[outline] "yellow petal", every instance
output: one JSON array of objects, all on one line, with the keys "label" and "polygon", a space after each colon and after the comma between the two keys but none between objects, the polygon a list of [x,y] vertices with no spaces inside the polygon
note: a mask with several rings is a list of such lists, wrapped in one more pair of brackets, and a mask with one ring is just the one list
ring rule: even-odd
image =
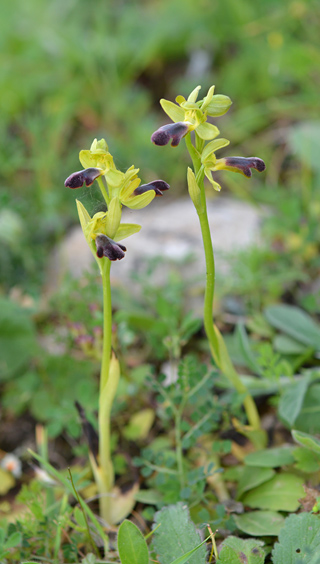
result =
[{"label": "yellow petal", "polygon": [[107,182],[111,187],[115,187],[120,185],[123,182],[125,174],[115,169],[106,172],[105,175]]},{"label": "yellow petal", "polygon": [[219,133],[219,129],[215,126],[213,124],[207,123],[203,123],[197,127],[197,133],[201,139],[208,140],[214,139]]},{"label": "yellow petal", "polygon": [[131,181],[130,181],[123,186],[120,192],[119,197],[121,201],[125,204],[126,202],[130,197],[133,192],[140,184],[141,180],[138,177]]},{"label": "yellow petal", "polygon": [[141,230],[141,226],[137,224],[135,224],[121,223],[113,239],[117,242],[122,240],[140,231]]},{"label": "yellow petal", "polygon": [[173,122],[179,122],[184,120],[185,114],[184,110],[172,102],[161,98],[160,103],[161,105],[166,114],[170,117]]},{"label": "yellow petal", "polygon": [[134,197],[127,200],[124,205],[132,209],[140,209],[145,207],[154,199],[155,195],[155,191],[154,190],[150,190],[142,194]]},{"label": "yellow petal", "polygon": [[201,90],[201,85],[198,85],[190,94],[188,97],[187,101],[192,103],[196,102],[198,95],[200,88]]},{"label": "yellow petal", "polygon": [[221,186],[215,181],[213,180],[212,175],[210,169],[206,169],[205,167],[205,175],[215,190],[219,192],[221,190]]},{"label": "yellow petal", "polygon": [[211,154],[223,147],[229,145],[230,141],[226,139],[222,138],[219,138],[212,141],[206,145],[202,153],[201,160],[202,163],[206,163],[205,162]]}]

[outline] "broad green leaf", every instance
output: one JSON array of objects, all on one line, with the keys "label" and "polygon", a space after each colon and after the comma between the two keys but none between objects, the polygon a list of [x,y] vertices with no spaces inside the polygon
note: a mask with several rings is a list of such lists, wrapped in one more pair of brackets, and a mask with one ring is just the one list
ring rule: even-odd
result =
[{"label": "broad green leaf", "polygon": [[[317,555],[319,559],[320,549],[320,521],[319,517],[313,514],[305,513],[290,515],[285,521],[285,523],[279,534],[279,542],[275,544],[272,554],[273,564],[311,564],[311,559]],[[316,559],[312,561],[316,564]]]},{"label": "broad green leaf", "polygon": [[298,341],[314,348],[320,351],[320,325],[315,322],[309,315],[299,308],[283,304],[270,306],[264,312],[269,323],[274,327],[282,331]]},{"label": "broad green leaf", "polygon": [[196,130],[197,133],[201,139],[208,140],[214,139],[219,133],[219,129],[215,126],[214,125],[207,122],[205,122],[198,126]]},{"label": "broad green leaf", "polygon": [[165,113],[171,118],[173,122],[179,122],[184,120],[185,115],[185,111],[179,106],[178,106],[172,102],[161,98],[160,103]]},{"label": "broad green leaf", "polygon": [[19,532],[15,532],[11,534],[8,539],[5,543],[5,548],[8,549],[15,547],[22,542],[22,534]]},{"label": "broad green leaf", "polygon": [[292,434],[292,435],[295,441],[305,447],[309,449],[318,454],[320,454],[320,440],[317,438],[309,434],[300,431],[294,430],[293,429]]},{"label": "broad green leaf", "polygon": [[250,512],[247,512],[241,515],[233,515],[236,524],[239,529],[249,535],[256,536],[278,536],[281,529],[284,523],[284,517],[280,513],[273,511],[254,511]]},{"label": "broad green leaf", "polygon": [[284,355],[299,355],[304,353],[308,348],[308,347],[295,339],[292,338],[287,335],[277,334],[273,341],[273,346],[276,351]]},{"label": "broad green leaf", "polygon": [[253,508],[265,509],[279,511],[295,511],[299,506],[299,499],[305,496],[305,494],[302,486],[304,481],[301,477],[288,473],[283,473],[275,476],[270,480],[250,491],[242,498],[243,504]]},{"label": "broad green leaf", "polygon": [[217,564],[263,564],[265,560],[265,553],[262,547],[264,543],[255,539],[244,540],[233,536],[229,536],[223,541]]},{"label": "broad green leaf", "polygon": [[201,160],[203,164],[207,158],[214,152],[230,144],[230,141],[226,139],[222,138],[217,138],[219,139],[215,139],[207,144],[204,149],[202,153],[202,154]]},{"label": "broad green leaf", "polygon": [[278,411],[281,418],[291,426],[293,425],[301,410],[304,400],[310,381],[310,377],[311,376],[307,375],[298,381],[289,384],[286,388],[280,399]]},{"label": "broad green leaf", "polygon": [[12,376],[25,366],[36,352],[37,348],[36,335],[35,328],[30,315],[27,311],[11,300],[0,296],[0,380],[5,380]]},{"label": "broad green leaf", "polygon": [[[180,557],[184,557],[186,553],[193,550],[198,546],[201,540],[196,530],[194,525],[190,519],[189,512],[186,505],[180,502],[175,505],[167,506],[155,514],[155,525],[162,524],[154,533],[153,544],[160,564],[172,564],[172,561]],[[188,564],[205,564],[206,560],[206,551],[203,545],[197,552],[188,558]]]},{"label": "broad green leaf", "polygon": [[246,492],[271,479],[274,475],[275,471],[270,468],[263,468],[246,466],[243,471],[239,481],[238,486],[237,497],[239,498]]},{"label": "broad green leaf", "polygon": [[142,490],[138,491],[135,495],[135,500],[142,503],[149,505],[155,505],[162,502],[163,500],[163,495],[157,490],[150,489],[146,490]]},{"label": "broad green leaf", "polygon": [[294,467],[302,472],[311,473],[317,472],[320,468],[320,454],[316,454],[315,452],[304,447],[298,447],[292,451],[295,459],[295,463]]},{"label": "broad green leaf", "polygon": [[125,520],[119,527],[118,538],[118,550],[121,562],[121,564],[149,564],[149,554],[147,544],[141,532],[137,526],[129,520]]},{"label": "broad green leaf", "polygon": [[320,384],[311,384],[305,394],[304,401],[299,414],[294,423],[294,426],[297,430],[312,434],[320,433]]},{"label": "broad green leaf", "polygon": [[232,104],[232,103],[231,99],[227,96],[223,95],[213,95],[213,96],[210,102],[206,108],[208,115],[215,117],[223,115],[226,113]]},{"label": "broad green leaf", "polygon": [[258,466],[268,468],[274,468],[282,466],[291,464],[294,462],[294,458],[292,454],[292,447],[276,447],[253,452],[247,455],[244,460],[245,464],[249,466]]}]

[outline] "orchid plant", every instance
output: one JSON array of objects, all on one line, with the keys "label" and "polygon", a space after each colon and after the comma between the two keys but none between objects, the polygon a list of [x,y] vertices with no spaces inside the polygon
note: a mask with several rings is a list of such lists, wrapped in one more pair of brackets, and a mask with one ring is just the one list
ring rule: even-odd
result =
[{"label": "orchid plant", "polygon": [[[215,87],[212,85],[204,99],[198,100],[198,96],[201,86],[197,86],[191,93],[187,99],[180,95],[176,99],[176,103],[164,99],[160,100],[161,107],[174,123],[164,125],[152,134],[151,140],[155,145],[162,146],[166,145],[171,141],[171,147],[177,147],[184,137],[193,166],[187,170],[187,180],[189,193],[197,212],[200,223],[206,262],[206,284],[204,302],[204,324],[209,343],[212,356],[217,366],[228,379],[235,390],[244,398],[243,403],[249,424],[247,428],[242,428],[243,432],[248,435],[257,447],[265,446],[266,437],[265,433],[261,428],[258,412],[254,401],[232,363],[222,336],[218,328],[213,321],[213,303],[215,284],[215,265],[211,234],[208,219],[204,181],[205,176],[215,190],[220,191],[221,187],[212,176],[213,171],[226,170],[240,173],[247,177],[251,177],[253,168],[262,173],[266,166],[262,159],[255,157],[231,157],[217,158],[216,152],[220,149],[229,145],[229,140],[218,137],[219,129],[213,124],[209,122],[208,118],[221,116],[227,112],[232,103],[228,96],[214,94]],[[194,142],[190,135],[194,131]]]},{"label": "orchid plant", "polygon": [[99,431],[98,438],[86,418],[81,405],[77,405],[89,444],[89,455],[99,495],[100,515],[108,525],[116,524],[130,512],[134,504],[135,487],[124,496],[114,484],[114,473],[110,449],[110,422],[111,410],[120,377],[119,363],[111,348],[112,326],[112,312],[110,274],[112,261],[124,259],[126,248],[120,241],[136,233],[141,229],[140,225],[121,222],[123,205],[133,209],[145,208],[156,196],[162,196],[163,192],[169,189],[169,185],[161,179],[142,185],[138,174],[139,170],[132,165],[125,173],[117,169],[104,139],[99,140],[95,139],[89,150],[80,151],[79,159],[84,169],[73,173],[66,179],[65,186],[74,189],[84,186],[89,187],[97,180],[107,207],[107,212],[98,212],[92,218],[80,200],[76,201],[81,226],[87,242],[98,265],[102,279],[103,293],[103,345],[100,380],[98,427]]}]

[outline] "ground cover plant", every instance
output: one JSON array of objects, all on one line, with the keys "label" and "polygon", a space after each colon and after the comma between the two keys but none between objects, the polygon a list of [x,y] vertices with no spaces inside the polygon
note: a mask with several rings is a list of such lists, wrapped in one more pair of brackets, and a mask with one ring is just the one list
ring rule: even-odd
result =
[{"label": "ground cover plant", "polygon": [[[173,122],[156,130],[150,138],[156,146],[177,145],[184,139],[193,165],[186,172],[189,193],[199,218],[206,260],[206,275],[203,322],[182,308],[182,282],[174,276],[159,299],[156,287],[151,294],[149,315],[143,304],[140,313],[133,296],[119,296],[118,329],[113,328],[110,277],[111,262],[125,258],[126,248],[119,241],[138,232],[141,226],[121,222],[122,206],[141,209],[170,188],[163,179],[140,185],[139,170],[131,166],[125,173],[117,168],[105,140],[94,140],[90,149],[79,152],[83,170],[71,174],[64,184],[74,190],[98,182],[105,207],[91,217],[81,201],[76,202],[83,233],[96,260],[102,279],[103,314],[98,306],[102,295],[95,275],[85,285],[73,286],[75,309],[70,308],[70,297],[63,315],[68,321],[68,343],[58,357],[48,355],[33,364],[33,371],[25,371],[26,364],[37,354],[34,320],[18,306],[3,298],[2,331],[6,336],[4,405],[9,408],[20,385],[21,395],[12,409],[21,414],[26,408],[47,427],[37,426],[36,448],[29,451],[29,460],[35,460],[37,479],[29,479],[17,495],[17,518],[3,519],[0,538],[3,561],[104,562],[138,563],[226,562],[280,563],[319,562],[320,536],[318,482],[320,459],[318,408],[320,325],[308,313],[291,304],[268,305],[261,313],[236,324],[234,333],[223,337],[223,318],[213,321],[212,310],[214,293],[215,267],[206,209],[205,176],[215,191],[221,188],[211,174],[224,169],[250,177],[252,167],[262,173],[266,166],[260,157],[217,157],[215,153],[230,143],[208,119],[227,113],[232,100],[209,89],[207,95],[198,101],[200,87],[196,87],[186,99],[179,95],[174,103],[163,99],[160,103]],[[58,470],[50,459],[47,435],[58,438],[62,431],[67,439],[70,467]],[[2,492],[9,491],[21,474],[19,457],[7,455],[2,458]],[[128,359],[139,341],[143,353],[130,369]],[[264,420],[264,412],[281,423],[277,430]],[[73,379],[74,393],[66,394],[66,375]],[[100,380],[90,379],[102,357]],[[162,362],[169,358],[169,374],[164,375]],[[50,389],[42,385],[57,372]],[[118,424],[111,435],[111,415]],[[89,308],[83,309],[83,295],[87,295]],[[18,385],[9,377],[20,373]],[[82,433],[86,441],[80,446],[77,439]],[[71,354],[75,345],[79,356]]]}]

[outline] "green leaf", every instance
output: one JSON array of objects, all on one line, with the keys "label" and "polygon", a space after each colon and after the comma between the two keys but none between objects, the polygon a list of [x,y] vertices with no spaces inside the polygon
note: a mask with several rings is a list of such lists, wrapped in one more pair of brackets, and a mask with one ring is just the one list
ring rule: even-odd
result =
[{"label": "green leaf", "polygon": [[188,552],[184,555],[178,558],[171,562],[171,564],[184,564],[188,562],[186,561],[189,561],[190,556],[197,551],[201,546],[205,544],[210,537],[211,536],[209,536],[197,546],[193,549]]},{"label": "green leaf", "polygon": [[0,380],[5,380],[9,378],[25,365],[37,351],[37,346],[35,328],[30,315],[25,309],[23,309],[17,304],[6,298],[0,297]]},{"label": "green leaf", "polygon": [[254,452],[247,455],[244,460],[245,464],[249,466],[258,466],[268,468],[274,468],[292,464],[294,462],[294,458],[292,454],[292,447],[277,447],[275,448],[266,449]]},{"label": "green leaf", "polygon": [[284,355],[297,355],[304,354],[308,347],[300,342],[292,338],[287,335],[278,334],[274,339],[273,344],[274,349],[278,352]]},{"label": "green leaf", "polygon": [[[279,543],[275,544],[272,554],[273,560],[273,564],[296,564],[300,563],[311,564],[311,557],[319,556],[320,544],[320,520],[318,516],[306,513],[290,515],[286,520],[284,526],[281,530],[279,537]],[[317,560],[313,563],[316,564]]]},{"label": "green leaf", "polygon": [[288,473],[283,473],[277,475],[270,480],[247,493],[242,500],[243,504],[255,508],[279,511],[295,511],[299,506],[299,499],[305,496],[305,494],[302,486],[304,481],[301,477]]},{"label": "green leaf", "polygon": [[292,435],[295,441],[305,447],[309,449],[318,454],[320,454],[320,440],[313,436],[309,434],[300,431],[294,430],[293,429],[292,434]]},{"label": "green leaf", "polygon": [[301,410],[304,400],[310,381],[310,377],[311,376],[307,375],[298,381],[289,384],[286,388],[280,399],[279,408],[278,408],[280,417],[291,426],[293,425]]},{"label": "green leaf", "polygon": [[[201,540],[190,518],[187,506],[180,502],[175,505],[165,507],[155,514],[155,525],[162,524],[154,533],[153,545],[160,564],[172,564],[172,561],[180,557],[184,557],[187,553],[198,547]],[[188,564],[205,564],[205,560],[206,551],[203,545],[195,555],[189,556],[188,560]]]},{"label": "green leaf", "polygon": [[269,323],[274,327],[282,331],[303,344],[310,346],[320,351],[320,326],[307,314],[302,310],[296,307],[283,304],[270,306],[264,312]]},{"label": "green leaf", "polygon": [[284,517],[280,513],[273,511],[254,511],[250,512],[247,512],[241,515],[233,515],[236,524],[239,529],[249,535],[256,536],[278,536],[281,529],[284,523]]},{"label": "green leaf", "polygon": [[184,120],[185,115],[185,111],[179,106],[170,101],[161,98],[160,103],[165,113],[171,118],[173,122],[179,122]]},{"label": "green leaf", "polygon": [[149,564],[149,554],[147,544],[141,532],[137,526],[129,520],[124,520],[119,528],[118,537],[118,550],[121,562],[121,564]]},{"label": "green leaf", "polygon": [[270,468],[263,468],[246,466],[243,471],[238,484],[238,488],[237,497],[239,498],[246,492],[271,479],[274,475],[275,471]]},{"label": "green leaf", "polygon": [[8,539],[5,543],[5,548],[8,549],[15,547],[22,542],[22,536],[20,532],[15,532],[11,534]]},{"label": "green leaf", "polygon": [[296,462],[294,466],[297,469],[307,473],[312,473],[317,472],[320,468],[320,454],[317,454],[311,450],[307,448],[301,447],[297,447],[293,452],[294,457]]},{"label": "green leaf", "polygon": [[232,103],[231,99],[227,96],[223,95],[214,95],[206,108],[208,115],[215,117],[223,115],[226,113],[232,104]]},{"label": "green leaf", "polygon": [[294,423],[295,428],[302,431],[306,433],[320,433],[320,384],[314,384],[309,386],[308,390],[306,392],[303,404],[299,414]]},{"label": "green leaf", "polygon": [[262,547],[264,543],[255,539],[244,540],[233,536],[229,536],[223,541],[221,550],[217,564],[263,564],[265,559],[265,553]]},{"label": "green leaf", "polygon": [[240,350],[242,355],[246,362],[246,366],[255,374],[262,375],[261,368],[256,360],[254,355],[251,349],[250,342],[244,326],[243,324],[238,324],[236,328],[236,337],[238,344]]},{"label": "green leaf", "polygon": [[155,505],[159,503],[163,502],[163,495],[157,490],[149,489],[147,490],[140,490],[136,493],[134,497],[136,501],[149,505]]}]

